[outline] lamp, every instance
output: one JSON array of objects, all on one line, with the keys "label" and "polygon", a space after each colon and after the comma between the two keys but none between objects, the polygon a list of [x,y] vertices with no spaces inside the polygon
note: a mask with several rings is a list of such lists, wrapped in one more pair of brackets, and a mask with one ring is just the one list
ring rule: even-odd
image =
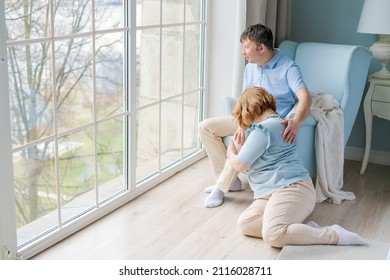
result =
[{"label": "lamp", "polygon": [[379,35],[379,41],[376,42],[369,48],[372,53],[374,59],[378,60],[382,65],[382,69],[379,71],[372,74],[372,77],[376,78],[385,79],[390,79],[390,71],[386,68],[390,63],[390,0],[365,0],[362,11],[358,27],[356,32],[363,33],[370,33]]}]

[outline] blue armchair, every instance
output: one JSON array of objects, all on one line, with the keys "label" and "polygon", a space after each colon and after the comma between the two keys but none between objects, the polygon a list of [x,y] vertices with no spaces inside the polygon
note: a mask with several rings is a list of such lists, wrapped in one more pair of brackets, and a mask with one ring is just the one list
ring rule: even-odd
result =
[{"label": "blue armchair", "polygon": [[[344,115],[344,144],[346,145],[350,135],[362,98],[367,78],[368,71],[371,59],[371,53],[366,47],[358,46],[336,44],[314,43],[309,42],[299,43],[291,41],[283,41],[279,47],[280,51],[294,60],[300,67],[305,81],[310,92],[321,92],[332,95],[339,103]],[[305,166],[309,170],[311,177],[316,177],[316,166],[314,142],[315,137],[316,121],[310,114],[301,126],[296,139],[297,148]],[[223,107],[225,115],[231,115],[232,109],[236,102],[236,98],[230,97],[223,97]],[[231,140],[225,137],[224,141],[226,145]]]}]

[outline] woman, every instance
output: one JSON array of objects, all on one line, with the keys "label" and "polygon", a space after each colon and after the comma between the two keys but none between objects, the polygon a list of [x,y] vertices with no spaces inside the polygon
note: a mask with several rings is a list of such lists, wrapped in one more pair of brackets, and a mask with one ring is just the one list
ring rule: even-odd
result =
[{"label": "woman", "polygon": [[276,112],[276,103],[274,97],[261,87],[249,87],[241,96],[233,110],[233,119],[246,133],[246,138],[243,146],[238,148],[232,140],[227,150],[227,160],[223,171],[218,178],[217,185],[211,188],[211,192],[205,202],[205,207],[217,207],[223,203],[224,195],[228,190],[232,179],[225,175],[231,173],[231,167],[239,172],[246,171],[249,184],[254,193],[254,201],[239,217],[238,226],[245,235],[261,238],[271,246],[280,248],[287,245],[329,244],[338,245],[366,244],[365,240],[355,233],[346,230],[338,225],[322,227],[313,222],[303,224],[304,220],[309,216],[315,207],[316,195],[313,184],[308,172],[304,167],[298,155],[294,144],[286,143],[283,139],[284,124],[282,119]]}]

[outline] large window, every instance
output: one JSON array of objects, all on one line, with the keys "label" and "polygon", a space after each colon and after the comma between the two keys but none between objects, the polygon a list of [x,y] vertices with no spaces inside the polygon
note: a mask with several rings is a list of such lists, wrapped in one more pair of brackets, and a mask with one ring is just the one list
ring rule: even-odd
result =
[{"label": "large window", "polygon": [[136,196],[200,157],[202,150],[197,135],[197,125],[202,116],[202,103],[204,91],[205,0],[30,0],[5,0],[5,11],[10,110],[14,184],[18,252],[21,257],[28,257],[38,250],[32,247],[46,247],[35,245],[62,238],[77,229],[77,224],[86,224],[102,215],[106,209],[112,209]]}]

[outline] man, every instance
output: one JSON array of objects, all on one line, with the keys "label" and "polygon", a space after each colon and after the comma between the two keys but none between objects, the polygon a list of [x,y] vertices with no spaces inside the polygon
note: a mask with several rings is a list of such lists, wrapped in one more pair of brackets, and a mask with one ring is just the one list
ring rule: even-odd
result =
[{"label": "man", "polygon": [[[284,141],[289,144],[294,142],[300,126],[310,112],[311,102],[311,98],[308,90],[304,82],[299,68],[294,61],[284,55],[277,49],[273,49],[273,35],[271,30],[267,27],[261,24],[256,24],[245,29],[240,38],[243,47],[242,52],[248,62],[245,68],[244,75],[243,92],[250,86],[256,86],[264,88],[273,95],[275,96],[277,105],[277,112],[283,119],[294,106],[298,102],[295,113],[293,118],[286,119],[281,122],[286,126],[283,135]],[[224,167],[226,160],[226,148],[223,142],[223,137],[234,134],[234,139],[237,144],[242,145],[245,140],[245,132],[235,124],[230,116],[206,119],[199,124],[199,132],[200,138],[205,148],[212,166],[216,181]],[[231,180],[230,191],[239,191],[242,187],[241,182],[237,176],[239,174],[232,168],[232,173],[228,176]],[[214,186],[205,189],[206,192],[210,192]]]}]

